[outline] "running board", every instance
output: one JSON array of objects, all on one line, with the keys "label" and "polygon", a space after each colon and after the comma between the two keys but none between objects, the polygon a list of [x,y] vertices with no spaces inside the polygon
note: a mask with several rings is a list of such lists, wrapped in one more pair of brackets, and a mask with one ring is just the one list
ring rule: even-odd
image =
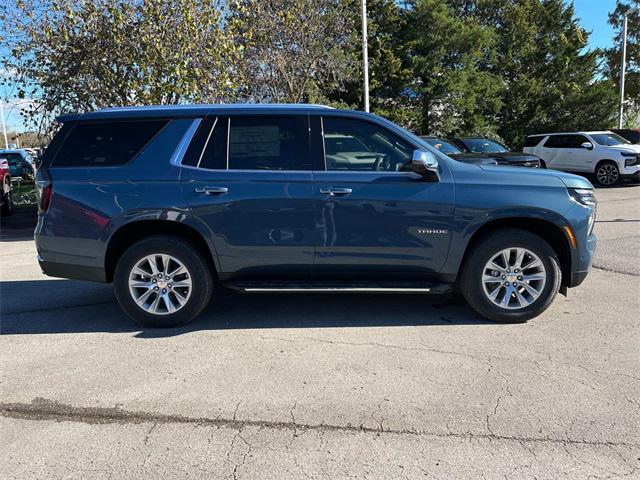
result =
[{"label": "running board", "polygon": [[227,287],[247,293],[369,293],[442,294],[449,293],[452,285],[426,282],[401,282],[379,283],[370,282],[368,283],[341,283],[343,284],[318,282],[312,284],[298,283],[254,282],[234,282],[225,284]]}]

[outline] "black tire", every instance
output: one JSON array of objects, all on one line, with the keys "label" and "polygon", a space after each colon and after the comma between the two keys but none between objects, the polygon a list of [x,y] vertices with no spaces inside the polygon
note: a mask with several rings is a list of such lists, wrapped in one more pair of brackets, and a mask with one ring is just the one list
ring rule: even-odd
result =
[{"label": "black tire", "polygon": [[[190,243],[177,237],[160,235],[146,238],[129,247],[118,261],[114,274],[114,289],[116,297],[121,307],[130,317],[143,326],[157,328],[178,326],[187,324],[200,314],[209,303],[214,287],[213,276],[208,262],[201,252]],[[191,292],[185,304],[174,313],[156,314],[147,312],[136,303],[129,289],[129,280],[132,269],[142,258],[155,254],[167,254],[177,259],[186,267],[191,283]]]},{"label": "black tire", "polygon": [[540,159],[539,161],[540,165],[540,168],[543,169],[547,169],[547,168],[546,164],[544,160]]},{"label": "black tire", "polygon": [[4,186],[2,192],[2,200],[1,213],[2,217],[7,217],[12,215],[14,206],[13,204],[12,193],[11,189]]},{"label": "black tire", "polygon": [[[559,260],[553,248],[542,238],[526,230],[512,229],[500,229],[488,235],[476,243],[464,263],[459,285],[461,292],[471,307],[482,316],[493,321],[504,323],[522,323],[541,314],[550,306],[557,294],[561,285],[562,277]],[[494,255],[507,248],[523,248],[537,255],[543,264],[547,277],[539,297],[529,305],[515,310],[511,310],[497,306],[486,295],[483,287],[482,278],[484,267]]]},{"label": "black tire", "polygon": [[617,164],[613,161],[600,161],[596,167],[595,172],[595,180],[596,184],[602,187],[611,187],[617,185],[621,179],[619,169]]}]

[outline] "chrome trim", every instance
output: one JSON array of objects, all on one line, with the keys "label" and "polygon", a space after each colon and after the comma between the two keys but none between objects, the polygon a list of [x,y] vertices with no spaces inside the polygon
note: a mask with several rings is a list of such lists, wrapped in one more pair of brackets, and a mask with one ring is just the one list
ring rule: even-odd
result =
[{"label": "chrome trim", "polygon": [[226,170],[229,171],[229,166],[230,146],[230,137],[231,121],[231,117],[226,118],[228,121],[227,128],[226,157]]},{"label": "chrome trim", "polygon": [[197,163],[196,168],[200,168],[200,165],[202,161],[202,159],[206,150],[211,136],[217,124],[218,118],[217,116],[211,128],[204,145]]},{"label": "chrome trim", "polygon": [[195,118],[192,122],[180,141],[178,145],[170,158],[170,164],[176,166],[181,166],[182,161],[185,153],[203,118]]},{"label": "chrome trim", "polygon": [[326,152],[325,142],[324,123],[324,117],[320,115],[321,131],[322,141],[323,153],[323,157],[324,171],[328,171],[327,165]]},{"label": "chrome trim", "polygon": [[313,293],[318,292],[353,292],[376,293],[386,292],[391,293],[423,293],[430,292],[432,288],[396,288],[374,287],[311,287],[307,288],[297,287],[290,288],[264,287],[249,287],[241,289],[246,292],[309,292]]}]

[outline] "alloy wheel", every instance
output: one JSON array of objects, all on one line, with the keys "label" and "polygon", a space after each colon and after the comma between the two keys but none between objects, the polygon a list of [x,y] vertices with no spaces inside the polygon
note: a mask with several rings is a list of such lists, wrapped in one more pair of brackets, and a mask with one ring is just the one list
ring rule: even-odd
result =
[{"label": "alloy wheel", "polygon": [[485,266],[482,272],[482,282],[485,295],[493,304],[503,309],[516,310],[524,308],[532,304],[540,297],[546,284],[547,276],[544,265],[538,256],[530,250],[519,247],[505,248],[492,256]]},{"label": "alloy wheel", "polygon": [[618,179],[619,175],[618,170],[616,166],[609,163],[607,163],[599,167],[596,175],[599,183],[603,185],[612,185],[616,183]]},{"label": "alloy wheel", "polygon": [[146,256],[137,262],[131,271],[129,277],[129,291],[136,304],[146,312],[156,315],[163,315],[172,314],[180,310],[187,304],[192,292],[192,285],[191,274],[183,263],[175,257],[167,254],[152,254]]}]

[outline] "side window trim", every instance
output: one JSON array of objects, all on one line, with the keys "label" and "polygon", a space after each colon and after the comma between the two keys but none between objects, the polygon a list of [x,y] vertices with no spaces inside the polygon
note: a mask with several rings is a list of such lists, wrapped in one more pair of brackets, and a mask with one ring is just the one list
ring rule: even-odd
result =
[{"label": "side window trim", "polygon": [[231,116],[227,117],[227,128],[226,149],[226,160],[225,158],[226,169],[228,172],[230,165],[230,143],[231,121]]},{"label": "side window trim", "polygon": [[196,164],[196,168],[201,168],[200,166],[211,137],[216,126],[218,121],[219,117],[216,117],[212,126],[210,129],[199,157],[198,161]]},{"label": "side window trim", "polygon": [[199,126],[203,119],[201,118],[195,118],[189,127],[184,134],[178,145],[170,158],[170,164],[176,166],[185,167],[189,166],[182,166],[182,161],[187,150]]},{"label": "side window trim", "polygon": [[322,148],[323,160],[324,172],[328,171],[326,149],[325,141],[324,124],[324,116],[320,116],[321,135],[322,141]]}]

